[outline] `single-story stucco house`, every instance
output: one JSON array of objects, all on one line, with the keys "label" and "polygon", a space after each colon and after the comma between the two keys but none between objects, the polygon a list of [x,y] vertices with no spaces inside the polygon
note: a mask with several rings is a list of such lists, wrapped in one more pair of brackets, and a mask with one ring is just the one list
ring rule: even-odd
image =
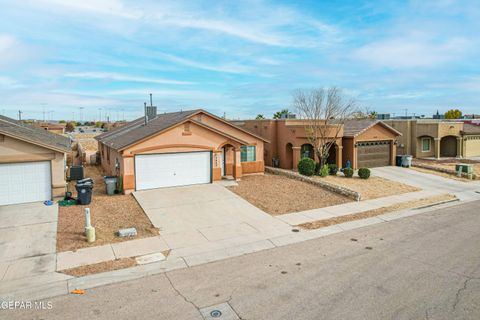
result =
[{"label": "single-story stucco house", "polygon": [[418,119],[414,120],[383,120],[388,124],[403,134],[399,137],[398,154],[410,154],[417,158],[432,158],[455,157],[476,157],[480,156],[480,125],[472,123],[466,123],[462,120],[445,120],[423,119]]},{"label": "single-story stucco house", "polygon": [[230,176],[235,179],[239,179],[245,174],[264,172],[264,163],[263,156],[266,139],[234,125],[223,119],[201,109],[195,110],[157,114],[155,106],[146,107],[146,115],[128,123],[126,125],[95,137],[98,140],[101,164],[107,174],[122,177],[123,191],[127,193],[137,190],[208,183]]},{"label": "single-story stucco house", "polygon": [[51,133],[42,128],[34,127],[4,116],[0,116],[0,205],[4,205],[43,201],[64,196],[66,185],[66,167],[65,163],[66,153],[70,151],[70,139],[61,135]]},{"label": "single-story stucco house", "polygon": [[[353,168],[386,166],[395,164],[396,150],[396,142],[401,133],[383,122],[378,120],[347,120],[338,133],[335,143],[330,150],[328,163],[335,164],[339,167],[345,167],[348,160]],[[298,162],[302,157],[310,157],[318,162],[312,145],[308,141],[305,131],[305,121],[300,119],[263,119],[261,120],[249,120],[233,121],[231,122],[269,140],[265,145],[265,162],[269,165],[273,165],[274,159],[278,159],[280,168],[296,170]],[[336,130],[332,129],[331,138],[335,137]]]}]

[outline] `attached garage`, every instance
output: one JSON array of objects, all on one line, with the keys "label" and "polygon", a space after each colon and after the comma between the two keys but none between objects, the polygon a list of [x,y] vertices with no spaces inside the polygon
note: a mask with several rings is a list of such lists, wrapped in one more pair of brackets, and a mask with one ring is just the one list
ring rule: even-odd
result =
[{"label": "attached garage", "polygon": [[135,155],[135,166],[136,190],[142,190],[158,188],[179,186],[210,183],[212,180],[212,174],[211,170],[212,164],[212,152],[184,152],[180,153],[152,154]]},{"label": "attached garage", "polygon": [[354,169],[364,167],[369,168],[394,165],[396,153],[396,140],[402,134],[390,126],[381,121],[365,119],[363,120],[351,120],[346,122],[344,126],[343,147],[343,162],[345,166],[348,160]]},{"label": "attached garage", "polygon": [[46,161],[39,162],[13,163],[4,164],[0,164],[0,205],[4,205],[24,203],[40,201],[44,201],[52,198],[52,194],[51,169],[50,162]]},{"label": "attached garage", "polygon": [[34,127],[4,116],[0,116],[0,206],[49,200],[56,198],[64,197],[66,189],[65,169],[65,153],[70,151],[70,139],[61,135],[52,133],[40,128]]},{"label": "attached garage", "polygon": [[366,142],[357,142],[357,153],[358,157],[357,162],[358,168],[365,167],[369,168],[385,166],[389,166],[391,163],[391,141],[370,141]]}]

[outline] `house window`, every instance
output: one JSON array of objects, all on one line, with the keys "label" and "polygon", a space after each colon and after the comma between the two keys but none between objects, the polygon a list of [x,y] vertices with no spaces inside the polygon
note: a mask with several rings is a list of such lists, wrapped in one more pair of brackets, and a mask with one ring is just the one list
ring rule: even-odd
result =
[{"label": "house window", "polygon": [[256,147],[254,146],[242,146],[241,149],[241,162],[247,162],[256,161]]},{"label": "house window", "polygon": [[427,152],[431,151],[431,139],[429,138],[422,138],[422,152]]},{"label": "house window", "polygon": [[106,151],[107,155],[107,160],[109,164],[110,162],[110,148],[107,148],[107,153]]}]

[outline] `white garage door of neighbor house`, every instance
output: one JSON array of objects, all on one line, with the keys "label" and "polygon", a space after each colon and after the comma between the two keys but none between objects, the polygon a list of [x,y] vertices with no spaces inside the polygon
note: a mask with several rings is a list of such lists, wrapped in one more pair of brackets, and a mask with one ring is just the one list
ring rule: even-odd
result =
[{"label": "white garage door of neighbor house", "polygon": [[0,205],[4,205],[43,201],[51,199],[51,190],[52,186],[51,179],[51,169],[49,161],[42,161],[40,162],[12,163],[4,164],[0,164]]},{"label": "white garage door of neighbor house", "polygon": [[135,162],[136,190],[141,190],[166,187],[210,183],[211,181],[211,152],[187,152],[185,153],[153,154],[147,155],[135,155]]}]

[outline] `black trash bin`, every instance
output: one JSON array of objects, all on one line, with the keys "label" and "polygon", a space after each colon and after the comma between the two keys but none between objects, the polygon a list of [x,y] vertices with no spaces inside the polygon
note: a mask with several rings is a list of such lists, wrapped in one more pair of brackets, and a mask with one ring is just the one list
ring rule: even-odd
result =
[{"label": "black trash bin", "polygon": [[77,203],[80,205],[87,205],[91,203],[93,184],[89,182],[87,182],[82,184],[78,183],[76,184],[76,188],[78,196],[77,199]]},{"label": "black trash bin", "polygon": [[396,166],[397,166],[401,167],[402,165],[402,160],[403,156],[401,155],[397,155],[396,158]]}]

